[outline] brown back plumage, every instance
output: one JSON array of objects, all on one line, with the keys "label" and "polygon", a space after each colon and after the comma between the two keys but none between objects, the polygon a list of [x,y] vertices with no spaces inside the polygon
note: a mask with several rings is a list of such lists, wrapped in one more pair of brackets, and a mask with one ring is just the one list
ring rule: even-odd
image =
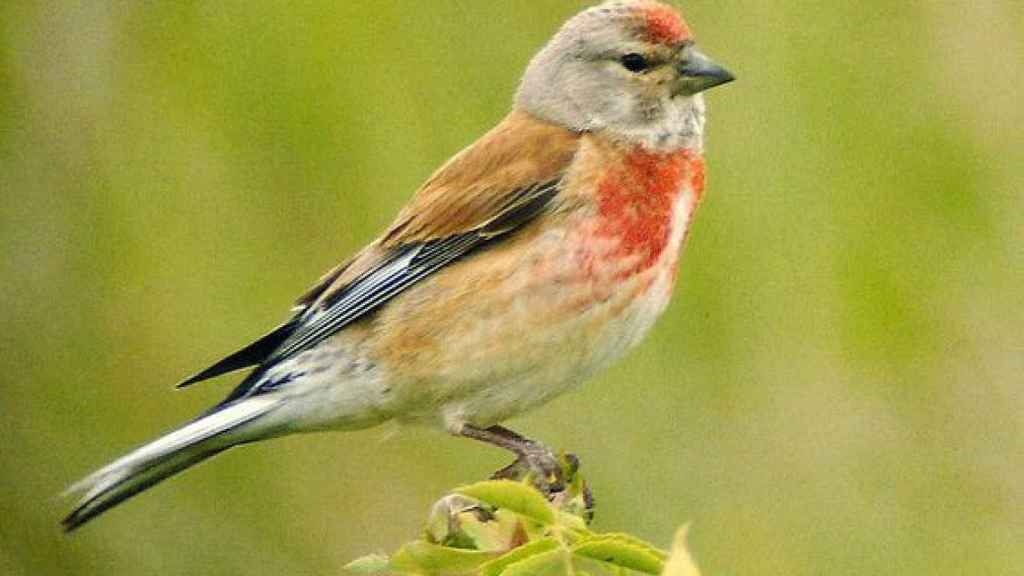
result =
[{"label": "brown back plumage", "polygon": [[514,111],[475,143],[452,158],[427,180],[384,233],[349,261],[329,272],[299,300],[298,305],[304,308],[312,304],[326,301],[387,258],[392,251],[405,245],[428,242],[483,229],[500,221],[531,200],[530,190],[547,183],[559,180],[575,156],[579,142],[579,134],[539,120],[524,112]]}]

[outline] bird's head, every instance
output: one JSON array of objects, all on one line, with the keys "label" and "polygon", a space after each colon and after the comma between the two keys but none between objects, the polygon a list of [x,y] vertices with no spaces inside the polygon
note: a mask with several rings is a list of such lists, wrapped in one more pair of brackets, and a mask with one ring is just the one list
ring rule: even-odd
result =
[{"label": "bird's head", "polygon": [[697,49],[689,26],[675,8],[654,0],[611,0],[582,12],[570,19],[529,64],[517,96],[517,107],[543,119],[579,131],[606,131],[627,139],[639,139],[656,147],[686,146],[688,140],[699,140],[703,125],[703,103],[700,92],[733,80],[733,75]]}]

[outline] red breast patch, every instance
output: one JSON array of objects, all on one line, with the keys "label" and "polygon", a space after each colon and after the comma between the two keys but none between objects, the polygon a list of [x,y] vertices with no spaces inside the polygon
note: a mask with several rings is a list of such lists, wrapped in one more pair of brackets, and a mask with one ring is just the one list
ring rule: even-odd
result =
[{"label": "red breast patch", "polygon": [[700,198],[704,184],[704,162],[701,156],[689,150],[670,153],[657,153],[639,149],[626,155],[621,164],[610,169],[600,182],[598,188],[598,208],[601,219],[597,234],[616,237],[620,240],[614,255],[637,257],[636,264],[622,274],[627,276],[646,269],[655,264],[670,241],[676,200],[686,184],[693,188],[696,203]]}]

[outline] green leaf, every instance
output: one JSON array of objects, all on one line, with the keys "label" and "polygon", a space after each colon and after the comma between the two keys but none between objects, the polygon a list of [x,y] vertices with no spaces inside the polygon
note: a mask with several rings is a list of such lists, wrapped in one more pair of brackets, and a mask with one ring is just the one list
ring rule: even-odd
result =
[{"label": "green leaf", "polygon": [[499,574],[502,576],[564,576],[567,572],[566,568],[571,559],[566,550],[559,547],[544,553],[536,554],[509,565]]},{"label": "green leaf", "polygon": [[459,575],[475,572],[479,566],[495,558],[497,553],[451,548],[434,544],[421,540],[417,540],[407,544],[398,551],[390,563],[390,567],[394,570],[432,575]]},{"label": "green leaf", "polygon": [[588,538],[573,546],[572,552],[577,555],[603,561],[614,565],[649,574],[657,575],[661,573],[664,567],[664,558],[658,555],[658,550],[649,545],[633,537],[620,534],[611,534]]},{"label": "green leaf", "polygon": [[528,484],[506,480],[492,480],[478,483],[457,489],[456,492],[479,500],[500,508],[504,508],[545,525],[553,525],[556,520],[555,512],[543,495]]},{"label": "green leaf", "polygon": [[594,534],[585,541],[598,540],[615,540],[625,542],[637,547],[641,548],[658,558],[659,560],[664,561],[668,558],[668,553],[661,549],[646,541],[627,533],[605,533],[601,534]]},{"label": "green leaf", "polygon": [[378,554],[371,554],[356,559],[344,566],[344,569],[359,574],[383,574],[387,572],[390,566],[389,559],[386,555]]},{"label": "green leaf", "polygon": [[671,555],[666,562],[662,576],[700,576],[699,571],[692,558],[688,550],[687,543],[687,537],[688,527],[683,527],[678,530],[674,539]]},{"label": "green leaf", "polygon": [[508,566],[526,559],[552,550],[559,547],[559,543],[552,538],[542,538],[519,547],[481,566],[480,571],[481,576],[497,576],[503,572]]},{"label": "green leaf", "polygon": [[560,510],[558,510],[557,514],[560,524],[565,527],[573,529],[577,531],[587,533],[589,530],[585,520],[578,515]]}]

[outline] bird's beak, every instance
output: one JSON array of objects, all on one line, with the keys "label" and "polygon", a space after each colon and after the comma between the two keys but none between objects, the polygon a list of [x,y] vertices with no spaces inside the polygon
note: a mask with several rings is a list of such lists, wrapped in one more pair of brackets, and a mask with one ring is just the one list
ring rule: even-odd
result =
[{"label": "bird's beak", "polygon": [[726,69],[701,52],[692,47],[682,51],[680,59],[675,66],[679,75],[678,94],[692,95],[735,80],[735,76]]}]

